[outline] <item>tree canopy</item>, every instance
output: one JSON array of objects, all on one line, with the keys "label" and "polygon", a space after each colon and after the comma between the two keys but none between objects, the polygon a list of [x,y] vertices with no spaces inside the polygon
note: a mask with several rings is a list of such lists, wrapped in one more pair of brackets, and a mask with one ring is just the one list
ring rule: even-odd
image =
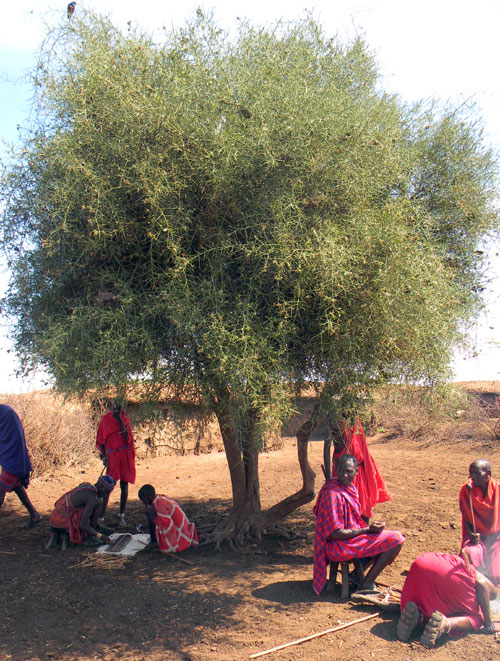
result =
[{"label": "tree canopy", "polygon": [[25,365],[43,364],[63,391],[76,392],[138,380],[153,388],[168,385],[179,395],[196,397],[217,415],[228,454],[234,493],[243,488],[245,504],[255,491],[254,512],[259,509],[258,484],[249,459],[263,429],[285,420],[293,408],[293,396],[305,383],[326,384],[325,407],[354,406],[358,395],[393,379],[434,380],[446,373],[452,350],[481,304],[483,266],[479,246],[488,234],[498,230],[494,162],[473,107],[439,108],[430,103],[411,106],[382,90],[374,57],[360,38],[346,44],[325,35],[314,20],[259,28],[243,22],[232,39],[199,11],[184,28],[166,32],[161,41],[132,28],[123,33],[104,17],[82,13],[47,38],[34,77],[35,101],[33,122],[22,131],[22,146],[7,165],[2,182],[2,231],[13,274],[4,309],[16,318],[15,343]]}]

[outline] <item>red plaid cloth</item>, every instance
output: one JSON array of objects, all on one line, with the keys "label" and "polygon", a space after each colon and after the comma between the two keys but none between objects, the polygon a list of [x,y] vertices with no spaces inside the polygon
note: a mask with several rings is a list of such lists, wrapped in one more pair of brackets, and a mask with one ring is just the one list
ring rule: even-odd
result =
[{"label": "red plaid cloth", "polygon": [[404,542],[404,537],[399,532],[384,530],[378,534],[364,534],[349,540],[334,540],[326,541],[336,529],[358,529],[366,527],[365,521],[361,518],[358,491],[354,485],[347,487],[343,486],[335,478],[327,481],[320,491],[313,511],[316,517],[316,526],[314,548],[313,589],[319,595],[326,584],[327,566],[329,561],[342,562],[356,558],[371,557],[378,555],[383,552],[395,548]]}]

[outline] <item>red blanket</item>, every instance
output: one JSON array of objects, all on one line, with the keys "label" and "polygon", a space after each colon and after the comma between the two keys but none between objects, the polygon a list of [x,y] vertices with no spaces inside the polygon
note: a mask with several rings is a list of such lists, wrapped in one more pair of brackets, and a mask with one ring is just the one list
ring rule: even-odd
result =
[{"label": "red blanket", "polygon": [[342,427],[344,446],[343,451],[335,451],[332,458],[332,473],[335,474],[336,460],[345,453],[353,455],[359,463],[359,470],[354,482],[358,491],[361,508],[361,515],[371,519],[373,515],[373,508],[376,504],[391,500],[392,496],[373,459],[368,449],[366,438],[361,422],[357,420],[354,427],[345,427],[341,421],[337,422]]}]

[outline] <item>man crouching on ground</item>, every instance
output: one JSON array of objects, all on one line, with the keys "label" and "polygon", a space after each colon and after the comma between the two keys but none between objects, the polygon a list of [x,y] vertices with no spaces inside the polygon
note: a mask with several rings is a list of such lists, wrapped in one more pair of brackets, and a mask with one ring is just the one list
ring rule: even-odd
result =
[{"label": "man crouching on ground", "polygon": [[151,540],[149,547],[153,548],[157,546],[160,551],[169,553],[181,551],[198,544],[198,537],[195,524],[190,522],[188,518],[176,501],[164,495],[157,494],[152,485],[146,484],[139,489],[138,496],[145,506],[147,515]]},{"label": "man crouching on ground", "polygon": [[55,508],[50,516],[49,523],[54,532],[67,532],[69,536],[69,541],[78,545],[84,543],[91,545],[109,544],[112,540],[105,534],[113,531],[99,524],[98,520],[102,515],[104,505],[103,500],[114,488],[116,482],[109,474],[100,477],[95,485],[88,483],[83,483],[63,495],[55,504]]}]

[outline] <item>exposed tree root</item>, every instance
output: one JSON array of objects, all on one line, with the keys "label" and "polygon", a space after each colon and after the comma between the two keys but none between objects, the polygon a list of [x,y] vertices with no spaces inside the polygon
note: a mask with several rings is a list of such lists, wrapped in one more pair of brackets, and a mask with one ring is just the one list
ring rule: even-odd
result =
[{"label": "exposed tree root", "polygon": [[296,532],[289,528],[278,524],[271,529],[265,532],[266,534],[273,535],[285,538],[287,540],[292,541],[298,539],[308,539],[308,534]]}]

